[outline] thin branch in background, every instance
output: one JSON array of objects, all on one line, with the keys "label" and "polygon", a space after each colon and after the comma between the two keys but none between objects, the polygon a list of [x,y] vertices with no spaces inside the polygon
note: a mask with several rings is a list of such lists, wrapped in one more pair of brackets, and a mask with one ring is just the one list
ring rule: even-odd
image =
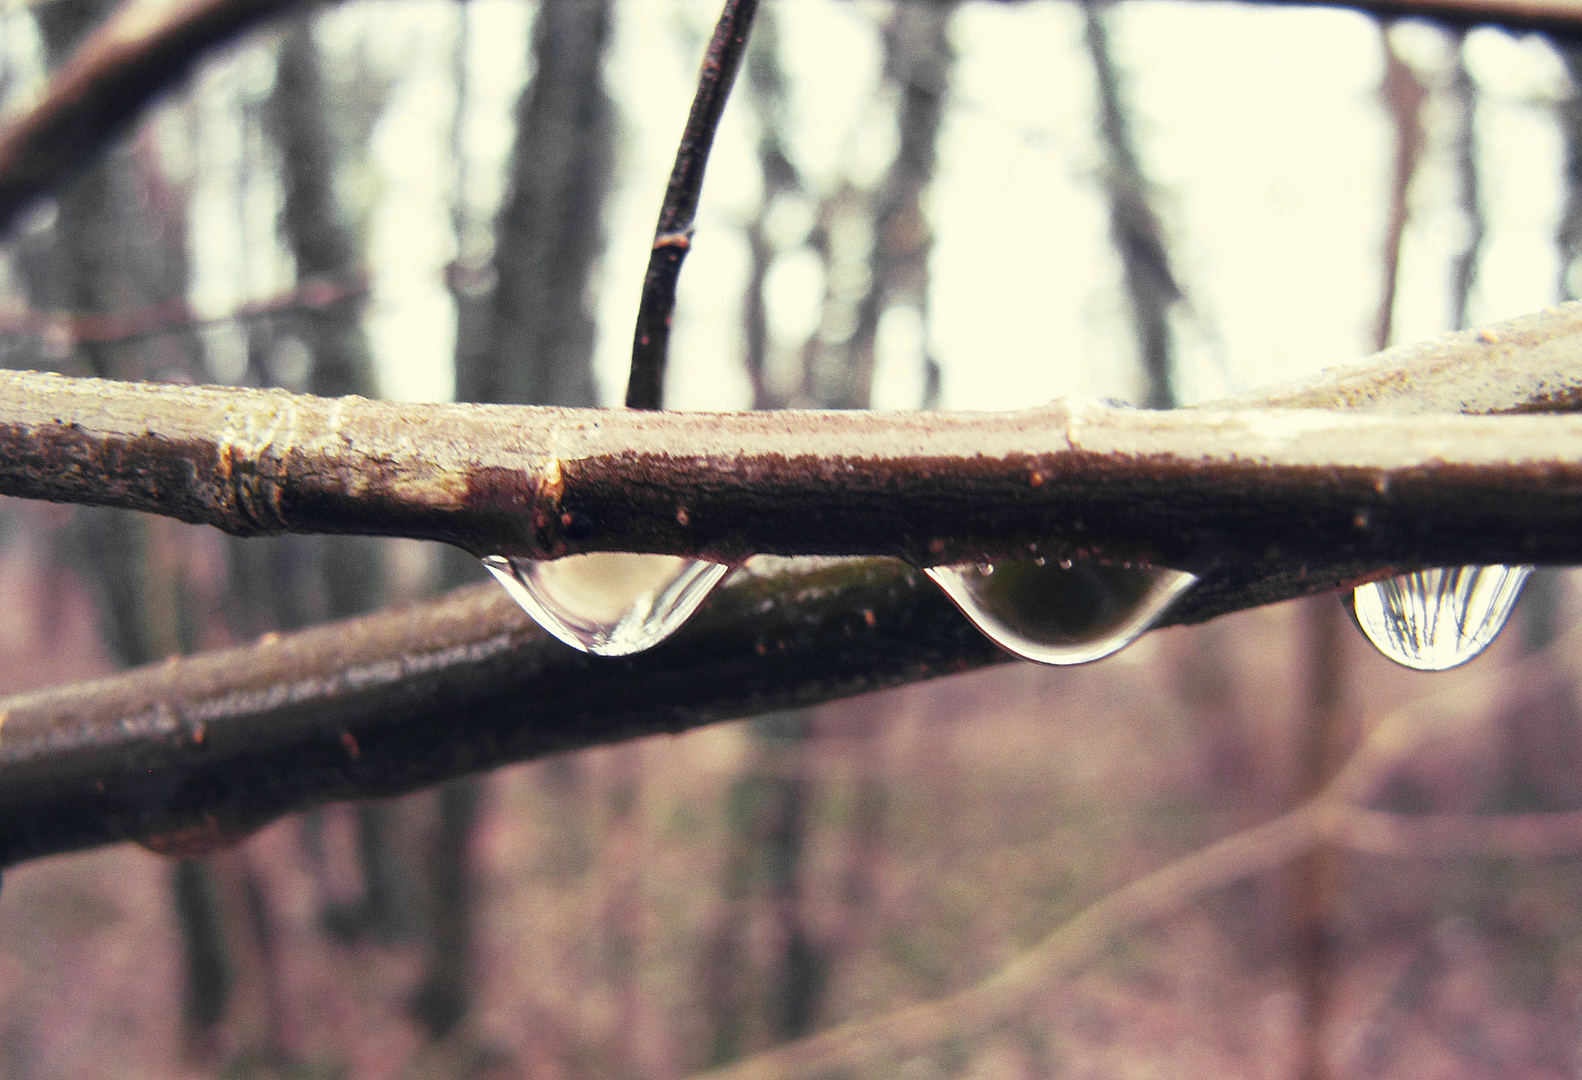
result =
[{"label": "thin branch in background", "polygon": [[1100,129],[1106,155],[1103,183],[1108,198],[1112,240],[1121,262],[1144,379],[1143,405],[1152,409],[1168,409],[1178,404],[1179,392],[1173,367],[1174,346],[1169,311],[1184,297],[1172,270],[1162,227],[1150,201],[1150,187],[1143,173],[1123,100],[1121,78],[1111,54],[1108,25],[1109,0],[1082,0],[1086,42],[1098,92]]},{"label": "thin branch in background", "polygon": [[1409,199],[1411,184],[1423,151],[1422,111],[1428,92],[1390,41],[1390,23],[1380,23],[1379,31],[1385,62],[1385,70],[1381,93],[1393,126],[1395,152],[1384,240],[1381,275],[1382,293],[1375,321],[1374,344],[1381,351],[1388,347],[1392,336],[1402,243],[1410,212]]},{"label": "thin branch in background", "polygon": [[1368,854],[1403,858],[1434,859],[1475,857],[1520,860],[1574,856],[1582,853],[1582,811],[1545,811],[1483,815],[1463,814],[1397,814],[1376,810],[1354,810],[1337,840],[1351,851]]},{"label": "thin branch in background", "polygon": [[727,0],[706,51],[695,96],[661,208],[650,260],[643,283],[625,404],[632,409],[656,409],[660,407],[677,285],[681,266],[691,246],[694,222],[708,159],[717,127],[744,54],[758,0]]},{"label": "thin branch in background", "polygon": [[0,344],[10,344],[10,339],[49,340],[57,350],[82,345],[115,345],[132,343],[154,336],[192,333],[213,327],[249,323],[302,314],[318,314],[333,308],[356,306],[368,297],[368,279],[360,275],[343,281],[312,277],[276,296],[250,303],[218,316],[199,316],[184,298],[174,298],[137,309],[99,313],[81,313],[45,310],[0,314]]},{"label": "thin branch in background", "polygon": [[[1478,91],[1467,64],[1467,30],[1462,30],[1456,35],[1450,86],[1459,111],[1455,150],[1458,192],[1467,232],[1465,241],[1455,260],[1452,277],[1452,303],[1456,330],[1468,326],[1471,301],[1486,234],[1486,224],[1482,206],[1478,162],[1477,115]],[[1575,243],[1568,245],[1567,239],[1573,228],[1582,229],[1582,220],[1571,226],[1572,216],[1578,214],[1582,166],[1581,160],[1568,168],[1567,215],[1561,230],[1561,295],[1566,296],[1564,280],[1570,260],[1566,256]],[[1568,99],[1556,107],[1557,111],[1576,110],[1576,106]],[[1582,147],[1573,147],[1568,137],[1568,154],[1582,153]]]},{"label": "thin branch in background", "polygon": [[184,80],[196,62],[213,49],[265,20],[304,6],[310,0],[186,0],[154,9],[137,2],[126,3],[84,41],[48,85],[42,101],[0,132],[0,232],[10,231],[18,216],[39,198],[54,191],[91,161],[158,97]]},{"label": "thin branch in background", "polygon": [[[1296,902],[1293,916],[1303,1015],[1299,1060],[1302,1080],[1324,1080],[1334,1073],[1325,1044],[1325,1032],[1335,1004],[1338,959],[1335,941],[1337,912],[1345,892],[1344,861],[1334,844],[1320,843],[1296,865]],[[1306,612],[1308,691],[1298,797],[1305,800],[1323,789],[1343,766],[1353,736],[1344,702],[1345,668],[1343,612],[1327,596],[1310,599]],[[1378,34],[1386,65],[1380,94],[1392,122],[1394,151],[1381,270],[1380,297],[1374,326],[1375,348],[1386,349],[1391,337],[1403,239],[1410,211],[1409,194],[1424,149],[1421,113],[1428,93],[1393,45],[1389,23],[1379,23]]]},{"label": "thin branch in background", "polygon": [[[1072,978],[1106,954],[1120,938],[1185,910],[1214,890],[1283,866],[1327,843],[1337,843],[1390,855],[1563,854],[1582,846],[1582,822],[1577,815],[1517,815],[1510,818],[1432,817],[1417,821],[1365,809],[1393,767],[1436,733],[1485,722],[1497,701],[1540,663],[1553,663],[1548,656],[1482,672],[1475,680],[1401,706],[1378,723],[1319,792],[1282,816],[1224,838],[1134,880],[1088,904],[1033,946],[976,984],[947,997],[846,1024],[699,1076],[694,1080],[790,1080],[852,1071],[880,1056],[903,1061],[949,1040],[965,1040],[1017,1018],[1062,980]],[[1560,647],[1574,663],[1582,635],[1575,632]],[[1407,847],[1413,840],[1435,843],[1431,852]]]}]

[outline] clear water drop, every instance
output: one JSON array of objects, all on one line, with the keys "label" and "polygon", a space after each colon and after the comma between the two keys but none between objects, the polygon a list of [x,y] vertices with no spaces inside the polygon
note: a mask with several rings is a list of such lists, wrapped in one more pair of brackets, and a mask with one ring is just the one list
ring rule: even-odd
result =
[{"label": "clear water drop", "polygon": [[547,562],[492,554],[480,560],[524,610],[551,635],[581,651],[604,656],[630,655],[653,647],[680,628],[731,568],[723,564],[665,555],[602,552],[568,556]]},{"label": "clear water drop", "polygon": [[1124,648],[1152,626],[1171,604],[1198,580],[1193,574],[1164,568],[1067,560],[1056,562],[1041,560],[935,567],[925,571],[976,626],[996,643],[1017,656],[1045,664],[1074,665],[1102,659]]},{"label": "clear water drop", "polygon": [[1366,637],[1386,657],[1406,667],[1426,671],[1442,671],[1470,661],[1488,647],[1506,623],[1534,567],[1493,565],[1429,569],[1358,587],[1352,593],[1349,606],[1353,618]]}]

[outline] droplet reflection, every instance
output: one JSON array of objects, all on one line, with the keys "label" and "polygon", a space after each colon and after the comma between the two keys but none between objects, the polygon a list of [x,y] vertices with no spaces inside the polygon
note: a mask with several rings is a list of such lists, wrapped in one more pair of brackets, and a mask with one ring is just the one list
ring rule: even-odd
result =
[{"label": "droplet reflection", "polygon": [[974,624],[996,643],[1017,656],[1047,664],[1070,665],[1086,663],[1109,656],[1134,641],[1160,618],[1167,608],[1198,580],[1193,574],[1164,568],[1079,561],[1054,562],[1038,560],[936,567],[926,571]]},{"label": "droplet reflection", "polygon": [[1358,587],[1351,595],[1349,607],[1355,621],[1369,641],[1388,658],[1407,667],[1425,671],[1441,671],[1466,663],[1481,653],[1494,640],[1509,619],[1533,567],[1492,565],[1429,569]]},{"label": "droplet reflection", "polygon": [[584,652],[606,656],[630,655],[653,647],[680,628],[731,568],[723,564],[665,555],[620,553],[592,553],[542,561],[495,555],[483,557],[481,561],[526,612],[554,637]]}]

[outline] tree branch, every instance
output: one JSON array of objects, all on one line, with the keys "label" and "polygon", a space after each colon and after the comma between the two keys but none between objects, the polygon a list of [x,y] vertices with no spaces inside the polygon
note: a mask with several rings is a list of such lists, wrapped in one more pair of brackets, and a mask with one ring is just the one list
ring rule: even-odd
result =
[{"label": "tree branch", "polygon": [[1582,854],[1582,811],[1564,811],[1482,815],[1460,814],[1395,814],[1374,810],[1358,810],[1351,813],[1336,840],[1355,852],[1411,858],[1484,857],[1526,859]]},{"label": "tree branch", "polygon": [[690,248],[695,216],[715,132],[744,54],[758,0],[726,0],[705,55],[698,86],[660,212],[649,263],[643,283],[634,341],[632,363],[625,403],[629,408],[653,410],[660,407],[677,283],[682,264]]},{"label": "tree branch", "polygon": [[[156,665],[101,680],[0,699],[0,859],[8,862],[132,837],[164,850],[190,851],[243,833],[277,816],[334,800],[399,794],[455,776],[541,755],[841,697],[1010,659],[979,634],[921,574],[893,560],[827,565],[796,562],[737,574],[675,637],[649,652],[618,659],[591,657],[554,643],[494,587],[464,590],[435,602]],[[1564,357],[1579,328],[1561,334],[1552,319],[1582,320],[1582,309],[1561,309],[1535,337],[1508,326],[1510,350],[1473,335],[1384,354],[1371,363],[1277,391],[1259,403],[1405,410],[1414,400],[1486,411],[1572,400],[1581,374],[1565,374]],[[1178,623],[1336,588],[1380,572],[1378,564],[1330,560],[1305,564],[1264,557],[1214,568],[1167,616]]]},{"label": "tree branch", "polygon": [[187,0],[161,5],[134,0],[120,8],[88,37],[50,82],[41,101],[0,133],[0,232],[10,231],[18,215],[38,198],[53,191],[93,159],[157,98],[184,80],[199,58],[265,19],[308,6],[309,0]]},{"label": "tree branch", "polygon": [[[1582,416],[1396,416],[1382,397],[1370,411],[1278,412],[1244,405],[1159,412],[1067,401],[1020,413],[657,413],[479,405],[421,405],[310,397],[269,390],[128,384],[0,371],[0,494],[142,509],[247,535],[283,532],[349,532],[443,540],[475,552],[546,558],[590,550],[649,551],[736,561],[752,555],[898,555],[920,565],[1012,556],[1140,558],[1201,572],[1223,563],[1360,561],[1379,568],[1437,564],[1582,561]],[[1574,305],[1380,357],[1373,365],[1272,397],[1281,407],[1349,396],[1348,384],[1395,398],[1458,382],[1436,400],[1476,411],[1571,403],[1582,374],[1563,354],[1582,331],[1582,305]]]},{"label": "tree branch", "polygon": [[250,322],[303,313],[320,313],[346,305],[358,305],[368,297],[369,283],[365,276],[359,275],[344,282],[315,276],[280,294],[261,301],[249,303],[219,316],[201,316],[184,300],[175,300],[132,310],[101,314],[30,310],[11,315],[0,314],[0,339],[54,336],[75,344],[119,344],[161,335],[183,333],[216,326]]},{"label": "tree branch", "polygon": [[[1413,701],[1389,714],[1375,726],[1339,772],[1317,795],[1280,817],[1212,843],[1112,891],[1079,911],[1036,945],[973,986],[949,996],[865,1020],[854,1021],[700,1075],[696,1080],[786,1080],[848,1071],[884,1053],[900,1059],[928,1050],[948,1038],[970,1038],[1017,1016],[1061,978],[1069,978],[1105,954],[1117,938],[1188,908],[1210,891],[1281,866],[1326,842],[1367,845],[1394,829],[1399,840],[1415,830],[1404,820],[1363,808],[1389,770],[1427,738],[1460,725],[1483,722],[1493,702],[1550,657],[1531,656],[1519,664],[1492,669],[1453,688]],[[1480,819],[1457,816],[1442,819],[1490,852],[1509,842],[1514,856],[1541,849],[1530,838],[1542,830],[1544,840],[1559,841],[1566,825],[1572,829],[1565,851],[1577,850],[1576,815],[1524,815]],[[1573,632],[1564,645],[1573,662],[1580,634]],[[1437,852],[1409,851],[1413,855],[1461,853],[1444,850]],[[1538,826],[1531,818],[1555,819]]]}]

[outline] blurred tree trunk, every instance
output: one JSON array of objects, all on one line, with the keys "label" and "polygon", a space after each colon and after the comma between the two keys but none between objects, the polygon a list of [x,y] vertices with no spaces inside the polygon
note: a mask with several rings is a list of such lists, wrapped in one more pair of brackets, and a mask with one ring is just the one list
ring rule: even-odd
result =
[{"label": "blurred tree trunk", "polygon": [[[531,77],[519,100],[507,190],[495,224],[492,275],[458,264],[450,278],[458,319],[455,371],[457,400],[586,406],[598,404],[593,375],[594,324],[589,302],[592,275],[603,246],[602,214],[609,186],[615,129],[614,107],[604,87],[603,64],[613,27],[612,0],[543,0],[531,27]],[[469,850],[478,792],[475,779],[451,784],[441,792],[441,826],[434,854],[431,885],[435,947],[416,1005],[417,1015],[435,1037],[442,1037],[459,1023],[470,1007],[471,889]],[[567,843],[577,843],[587,809],[576,796],[558,801],[555,819]],[[564,757],[545,763],[551,791],[581,791],[576,759]],[[453,585],[480,576],[476,561],[458,552],[448,552],[443,576]]]},{"label": "blurred tree trunk", "polygon": [[[337,202],[335,188],[337,149],[332,135],[322,67],[311,20],[302,20],[282,39],[277,57],[275,85],[263,109],[267,128],[278,152],[284,201],[277,225],[294,262],[297,283],[318,279],[341,283],[358,275],[362,262],[354,231]],[[305,589],[286,618],[339,619],[377,609],[385,600],[382,548],[378,538],[322,535],[257,549],[267,556],[284,554],[307,567],[308,573],[272,576],[274,590]],[[327,307],[293,313],[269,330],[264,345],[273,351],[299,347],[308,357],[305,391],[322,396],[379,396],[371,352],[355,299]],[[366,802],[357,808],[363,895],[352,906],[326,908],[326,925],[340,936],[390,942],[408,933],[406,887],[390,849],[390,816],[384,804]]]},{"label": "blurred tree trunk", "polygon": [[[1582,298],[1582,99],[1582,44],[1566,38],[1551,41],[1563,61],[1573,91],[1555,105],[1555,115],[1565,147],[1565,196],[1557,238],[1559,261],[1558,297],[1569,300]],[[1560,597],[1563,570],[1540,566],[1526,585],[1521,606],[1521,624],[1525,643],[1533,651],[1547,647],[1558,636]],[[1467,94],[1467,136],[1470,143],[1472,132],[1471,114],[1474,86],[1465,68],[1464,51],[1457,69]],[[1475,146],[1466,150],[1466,158],[1473,158]],[[1481,240],[1481,218],[1479,214],[1480,229],[1475,235]]]},{"label": "blurred tree trunk", "polygon": [[1112,240],[1122,264],[1142,373],[1144,408],[1174,408],[1179,402],[1170,311],[1184,297],[1172,270],[1162,228],[1150,200],[1150,188],[1134,143],[1121,76],[1114,62],[1109,42],[1109,0],[1082,0],[1086,43],[1093,68],[1099,108],[1099,129],[1105,153],[1103,184],[1109,205]]},{"label": "blurred tree trunk", "polygon": [[592,273],[603,246],[602,214],[612,166],[615,109],[604,88],[602,65],[613,22],[610,0],[547,0],[540,7],[532,33],[533,75],[519,102],[508,192],[496,223],[494,259],[495,282],[486,303],[467,315],[485,320],[485,332],[462,334],[469,351],[456,356],[457,400],[586,406],[598,404],[592,370],[594,324],[588,301]]},{"label": "blurred tree trunk", "polygon": [[[22,259],[33,307],[82,314],[124,313],[186,299],[187,276],[184,197],[171,190],[145,140],[116,145],[59,197],[55,225]],[[186,617],[181,551],[172,549],[178,534],[166,524],[121,510],[78,510],[79,567],[86,570],[98,591],[106,641],[117,661],[129,668],[193,649],[195,629]],[[204,861],[178,860],[171,875],[174,913],[182,934],[186,963],[184,1018],[192,1049],[202,1057],[212,1052],[212,1031],[226,1013],[232,982],[232,965],[212,871]],[[126,343],[77,342],[68,368],[111,379],[196,378],[201,369],[198,342],[191,333],[181,331]],[[36,13],[50,69],[58,68],[83,36],[116,6],[107,0],[51,5]]]},{"label": "blurred tree trunk", "polygon": [[[808,933],[802,902],[802,854],[807,828],[807,802],[815,784],[809,768],[810,713],[775,713],[747,721],[748,756],[725,799],[726,849],[716,908],[705,925],[698,962],[699,1011],[706,1020],[702,1063],[707,1067],[723,1064],[759,1049],[805,1035],[813,1028],[829,959]],[[775,9],[760,10],[745,60],[744,103],[756,114],[762,194],[758,210],[746,229],[751,259],[744,309],[745,366],[754,389],[754,409],[783,408],[817,393],[807,375],[788,393],[770,378],[766,281],[777,252],[769,235],[768,220],[778,199],[799,195],[803,187],[784,140],[789,88],[780,61]],[[768,942],[768,956],[757,966],[751,957],[753,941]]]},{"label": "blurred tree trunk", "polygon": [[803,184],[782,135],[788,121],[786,76],[778,60],[779,42],[775,9],[771,7],[758,12],[745,61],[745,79],[738,91],[757,119],[758,131],[757,155],[762,185],[761,203],[746,229],[750,255],[749,277],[745,292],[744,333],[745,366],[753,389],[753,409],[785,408],[806,389],[799,386],[788,394],[774,389],[769,370],[769,329],[765,290],[768,274],[777,252],[769,235],[768,218],[779,199],[803,195]]},{"label": "blurred tree trunk", "polygon": [[[839,408],[868,408],[871,401],[880,323],[886,313],[895,308],[911,309],[926,326],[929,259],[934,241],[922,199],[935,173],[937,141],[955,57],[946,33],[958,5],[952,0],[898,4],[884,29],[885,79],[898,90],[897,153],[873,197],[869,286],[857,306],[855,327],[847,344],[839,382],[828,391],[827,405]],[[918,358],[928,368],[925,383],[938,380],[924,338],[924,356]]]},{"label": "blurred tree trunk", "polygon": [[[1326,1050],[1325,1033],[1334,1004],[1340,952],[1337,939],[1339,911],[1347,886],[1345,853],[1333,845],[1322,845],[1295,867],[1296,895],[1294,918],[1298,972],[1304,1011],[1301,1069],[1302,1080],[1322,1080],[1336,1072]],[[1319,596],[1307,601],[1308,706],[1294,802],[1305,801],[1331,781],[1352,750],[1359,733],[1343,701],[1347,677],[1343,645],[1345,615],[1331,597]],[[1374,346],[1382,351],[1390,343],[1403,237],[1409,216],[1408,194],[1423,151],[1422,112],[1428,92],[1392,44],[1389,22],[1379,23],[1379,35],[1385,66],[1380,95],[1393,127],[1394,159],[1381,261],[1380,298],[1375,321]]]},{"label": "blurred tree trunk", "polygon": [[[819,941],[808,922],[804,858],[816,790],[811,714],[794,712],[748,720],[749,758],[726,796],[727,848],[718,909],[705,931],[698,983],[709,1025],[703,1052],[706,1065],[718,1065],[770,1045],[802,1037],[817,1027],[834,954],[856,946],[872,916],[873,874],[882,846],[886,800],[878,756],[882,733],[870,730],[831,732],[851,748],[854,815],[838,904],[844,913],[838,941]],[[768,325],[764,288],[775,253],[766,222],[778,199],[800,193],[801,184],[785,146],[787,79],[780,68],[773,10],[760,12],[746,64],[746,99],[758,117],[762,202],[746,233],[752,257],[745,308],[746,363],[757,409],[800,405],[863,409],[871,403],[880,322],[891,308],[910,308],[926,324],[929,255],[933,244],[922,201],[934,172],[937,140],[953,59],[946,32],[955,2],[897,4],[884,29],[885,78],[898,88],[897,155],[872,196],[843,185],[825,200],[812,241],[834,279],[833,260],[852,256],[831,248],[836,216],[866,214],[871,235],[865,291],[853,301],[832,288],[825,306],[853,304],[851,330],[843,342],[807,342],[800,387],[775,388],[768,372]],[[938,375],[925,347],[925,399],[937,397]],[[769,942],[768,956],[756,971],[748,956],[750,941]]]}]

